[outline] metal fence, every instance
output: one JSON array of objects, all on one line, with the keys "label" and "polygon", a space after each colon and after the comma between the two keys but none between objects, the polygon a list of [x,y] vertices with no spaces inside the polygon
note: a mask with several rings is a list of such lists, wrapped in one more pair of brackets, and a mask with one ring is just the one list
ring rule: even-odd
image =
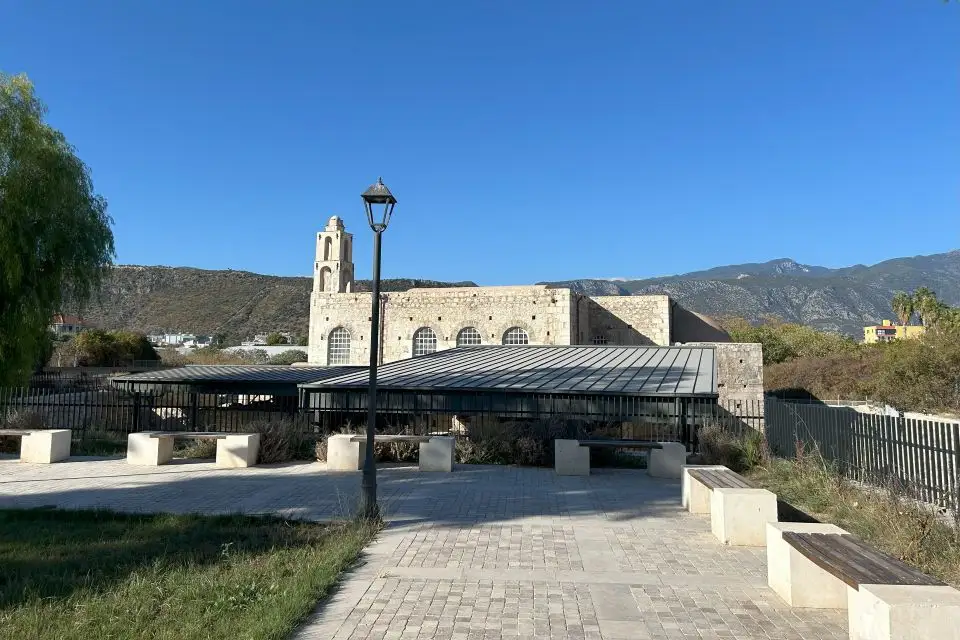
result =
[{"label": "metal fence", "polygon": [[819,406],[807,403],[795,403],[769,398],[766,402],[766,437],[771,451],[777,456],[793,458],[801,451],[810,452],[818,451],[824,459],[834,464],[840,473],[874,486],[890,488],[920,501],[955,510],[960,509],[960,482],[957,477],[960,466],[960,424],[862,413],[850,408]]},{"label": "metal fence", "polygon": [[[46,428],[72,430],[74,439],[86,437],[124,438],[129,433],[152,430],[241,432],[253,421],[270,421],[282,418],[300,417],[295,397],[230,394],[195,393],[186,388],[173,386],[157,392],[133,392],[120,389],[104,380],[79,388],[37,387],[17,388],[0,388],[0,425],[12,413],[30,414]],[[303,419],[305,432],[315,431]]]},{"label": "metal fence", "polygon": [[[184,385],[156,386],[154,391],[130,391],[111,384],[108,379],[90,379],[82,386],[50,386],[19,388],[0,388],[0,425],[11,410],[35,414],[46,428],[72,429],[75,440],[88,436],[120,439],[133,432],[156,430],[241,432],[252,422],[297,417],[305,433],[319,437],[331,433],[360,430],[368,418],[364,407],[301,411],[297,397],[227,393],[200,393]],[[730,428],[763,429],[763,401],[718,401],[707,399],[648,399],[628,397],[598,401],[596,413],[587,415],[563,411],[570,399],[560,396],[548,399],[552,412],[539,414],[487,411],[456,413],[432,409],[430,404],[412,404],[399,410],[378,412],[377,430],[382,433],[405,433],[421,435],[448,431],[465,437],[495,437],[502,423],[511,423],[521,430],[527,424],[563,423],[573,438],[583,436],[683,442],[694,450],[699,430],[712,423]]]}]

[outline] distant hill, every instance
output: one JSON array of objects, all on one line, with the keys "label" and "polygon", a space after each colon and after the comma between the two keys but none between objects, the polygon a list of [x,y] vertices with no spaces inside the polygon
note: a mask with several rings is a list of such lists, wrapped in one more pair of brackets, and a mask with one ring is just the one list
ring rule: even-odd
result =
[{"label": "distant hill", "polygon": [[716,317],[737,316],[756,321],[765,316],[775,316],[788,321],[859,336],[864,325],[893,317],[890,301],[895,290],[911,291],[921,286],[931,287],[945,303],[960,307],[960,250],[947,253],[892,259],[871,266],[859,265],[835,269],[801,264],[786,258],[767,262],[724,266],[680,275],[636,280],[574,280],[543,283],[555,286],[565,286],[590,295],[620,295],[666,293],[688,309]]},{"label": "distant hill", "polygon": [[[888,260],[871,266],[859,265],[836,269],[801,264],[786,258],[767,262],[724,266],[681,275],[635,280],[586,279],[540,283],[567,287],[589,295],[621,295],[666,293],[690,310],[717,317],[736,316],[757,320],[767,316],[862,337],[862,325],[893,317],[889,302],[894,291],[929,286],[945,303],[960,306],[960,250],[947,253]],[[83,310],[83,315],[96,326],[141,331],[189,331],[202,334],[224,333],[234,342],[260,332],[278,330],[305,336],[308,327],[311,278],[271,276],[232,270],[218,271],[179,267],[119,266],[112,268],[96,300]],[[444,282],[410,279],[384,280],[384,291],[400,291],[418,287],[477,286],[472,282]],[[369,291],[369,281],[356,282],[357,291]]]},{"label": "distant hill", "polygon": [[[86,319],[95,326],[107,329],[126,329],[148,333],[160,331],[187,331],[202,334],[225,333],[231,341],[236,341],[266,331],[288,331],[298,335],[307,335],[312,278],[271,276],[232,270],[215,271],[181,267],[139,266],[116,266],[111,269],[96,299],[81,311]],[[477,286],[471,282],[448,283],[413,279],[386,279],[380,284],[383,291],[400,291],[418,287]],[[370,281],[355,282],[357,291],[369,291]]]}]

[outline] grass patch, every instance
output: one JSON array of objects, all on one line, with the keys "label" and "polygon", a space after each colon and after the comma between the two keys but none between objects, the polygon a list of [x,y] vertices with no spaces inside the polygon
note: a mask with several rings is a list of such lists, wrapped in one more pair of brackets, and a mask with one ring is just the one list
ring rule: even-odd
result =
[{"label": "grass patch", "polygon": [[0,636],[27,640],[35,638],[82,639],[285,639],[329,591],[340,573],[354,561],[365,544],[376,534],[376,527],[359,522],[325,525],[247,516],[129,515],[100,511],[39,510],[0,510]]},{"label": "grass patch", "polygon": [[876,548],[955,587],[960,587],[960,529],[943,520],[934,507],[919,504],[906,498],[894,487],[875,490],[868,489],[846,480],[818,456],[809,454],[799,456],[798,460],[772,459],[744,474],[758,485],[777,494],[778,499],[785,501],[823,522],[832,523],[859,537]]}]

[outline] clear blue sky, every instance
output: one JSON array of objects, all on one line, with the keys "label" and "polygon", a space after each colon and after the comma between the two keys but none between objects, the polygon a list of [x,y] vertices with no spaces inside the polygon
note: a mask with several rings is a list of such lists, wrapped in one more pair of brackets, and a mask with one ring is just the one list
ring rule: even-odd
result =
[{"label": "clear blue sky", "polygon": [[400,200],[384,242],[384,277],[416,277],[508,285],[578,277],[644,277],[781,257],[832,267],[960,248],[960,4],[929,0],[638,0],[588,3],[559,1],[249,2],[0,0],[0,70],[28,73],[50,110],[49,120],[74,143],[111,207],[120,263],[229,268],[287,275],[311,273],[315,233],[330,215],[339,214],[355,234],[358,277],[370,275],[370,231],[364,226],[359,193],[380,175]]}]

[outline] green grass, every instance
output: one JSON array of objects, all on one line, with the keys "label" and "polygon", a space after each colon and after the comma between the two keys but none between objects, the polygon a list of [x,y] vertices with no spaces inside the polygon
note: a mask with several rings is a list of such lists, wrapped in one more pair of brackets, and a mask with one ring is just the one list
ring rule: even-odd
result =
[{"label": "green grass", "polygon": [[745,473],[759,486],[776,493],[777,497],[821,521],[837,525],[882,551],[955,587],[960,587],[960,529],[941,519],[933,508],[919,504],[903,497],[898,491],[887,489],[869,490],[843,479],[817,456],[808,454],[797,461],[774,459]]},{"label": "green grass", "polygon": [[211,517],[188,515],[127,515],[101,511],[0,510],[0,638],[77,640],[84,639],[284,639],[330,590],[340,573],[354,561],[365,544],[377,533],[373,526],[356,523],[323,525],[268,518],[233,516]]}]

